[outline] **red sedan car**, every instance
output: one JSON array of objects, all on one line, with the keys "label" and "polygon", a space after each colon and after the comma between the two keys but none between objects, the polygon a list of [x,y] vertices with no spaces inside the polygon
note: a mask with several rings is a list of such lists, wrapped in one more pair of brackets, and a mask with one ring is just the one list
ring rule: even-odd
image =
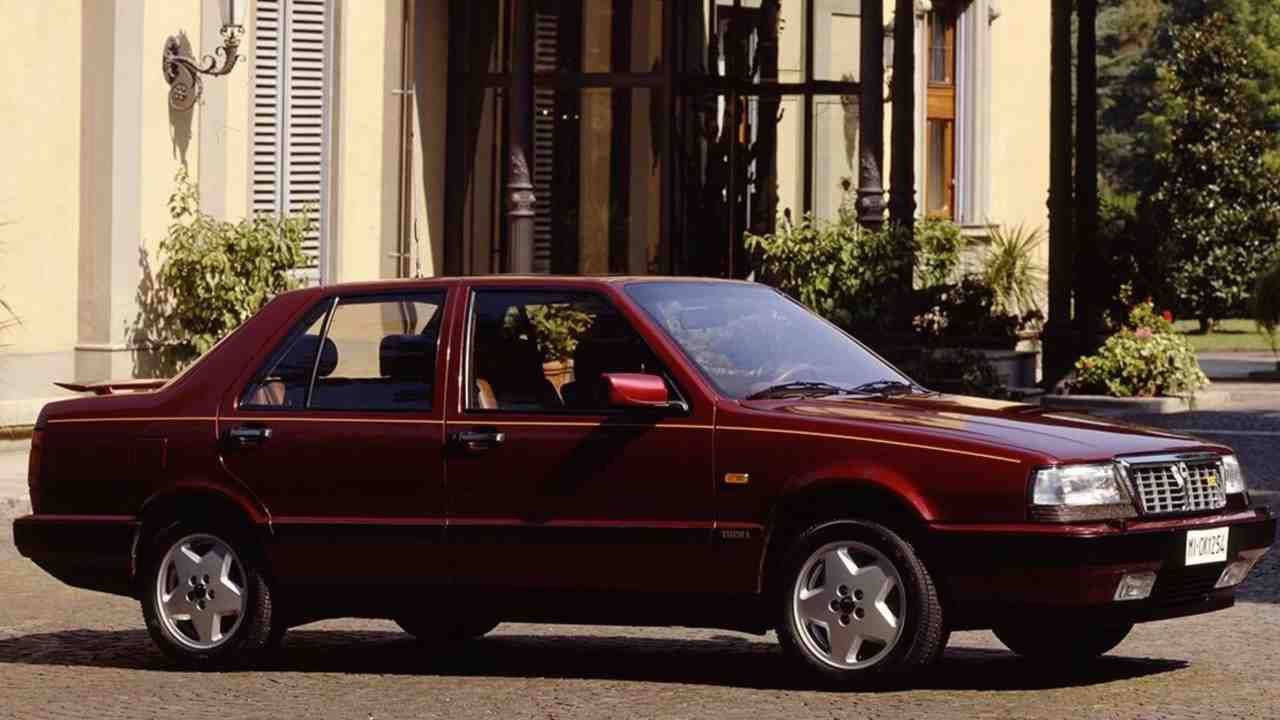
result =
[{"label": "red sedan car", "polygon": [[1267,509],[1251,507],[1239,464],[1228,448],[1179,435],[1043,411],[1039,407],[943,395],[923,389],[847,335],[768,286],[690,279],[503,277],[339,285],[281,295],[182,374],[151,390],[97,386],[100,395],[51,403],[42,411],[33,438],[29,483],[34,514],[15,521],[15,540],[23,554],[71,585],[137,597],[153,640],[170,656],[192,665],[221,665],[278,642],[288,627],[335,615],[391,618],[424,641],[479,637],[502,621],[708,626],[763,632],[772,628],[799,665],[836,682],[851,683],[929,662],[940,656],[951,630],[990,628],[1019,654],[1063,660],[1101,655],[1119,643],[1134,623],[1222,609],[1274,538],[1276,521]]}]

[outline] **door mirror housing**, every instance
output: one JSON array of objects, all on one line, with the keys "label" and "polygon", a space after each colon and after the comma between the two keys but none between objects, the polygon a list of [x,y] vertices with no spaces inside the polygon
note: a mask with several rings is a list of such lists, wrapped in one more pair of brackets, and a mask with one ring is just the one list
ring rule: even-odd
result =
[{"label": "door mirror housing", "polygon": [[672,406],[665,381],[660,376],[638,373],[606,373],[601,376],[602,388],[610,406],[618,408],[666,408]]}]

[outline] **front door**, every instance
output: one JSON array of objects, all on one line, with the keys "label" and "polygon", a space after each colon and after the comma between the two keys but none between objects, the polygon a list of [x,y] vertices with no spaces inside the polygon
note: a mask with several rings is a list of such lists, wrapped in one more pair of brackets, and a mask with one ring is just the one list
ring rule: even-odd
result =
[{"label": "front door", "polygon": [[714,491],[710,403],[698,398],[686,411],[624,411],[611,408],[597,387],[603,372],[641,372],[665,377],[671,397],[692,401],[624,313],[604,295],[568,289],[517,290],[476,287],[469,297],[463,336],[467,347],[451,373],[447,431],[452,442],[447,459],[450,546],[456,559],[455,578],[462,585],[495,585],[518,589],[688,591],[709,590]]},{"label": "front door", "polygon": [[246,382],[228,391],[220,418],[221,450],[226,469],[255,492],[271,514],[273,566],[293,582],[332,582],[415,583],[447,580],[447,559],[440,550],[444,527],[442,390],[436,372],[445,316],[443,291],[327,298],[311,309]]}]

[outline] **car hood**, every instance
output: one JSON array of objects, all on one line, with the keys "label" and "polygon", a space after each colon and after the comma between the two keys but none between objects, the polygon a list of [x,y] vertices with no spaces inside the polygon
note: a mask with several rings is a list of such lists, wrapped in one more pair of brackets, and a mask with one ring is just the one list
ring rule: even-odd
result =
[{"label": "car hood", "polygon": [[838,397],[820,399],[743,402],[749,408],[778,413],[787,417],[843,421],[865,432],[878,428],[922,431],[1040,455],[1049,462],[1072,462],[1104,460],[1117,456],[1206,449],[1227,452],[1228,448],[1172,432],[1084,415],[1044,410],[1038,406],[951,395],[858,398]]}]

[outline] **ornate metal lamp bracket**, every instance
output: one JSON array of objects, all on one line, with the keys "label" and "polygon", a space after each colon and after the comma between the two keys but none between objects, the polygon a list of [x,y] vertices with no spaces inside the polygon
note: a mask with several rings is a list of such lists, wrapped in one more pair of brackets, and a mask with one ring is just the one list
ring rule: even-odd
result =
[{"label": "ornate metal lamp bracket", "polygon": [[238,50],[244,31],[242,26],[231,25],[221,28],[223,46],[216,48],[214,55],[205,55],[199,63],[193,58],[183,54],[181,41],[176,37],[170,37],[165,44],[163,67],[164,77],[170,86],[169,99],[170,107],[177,111],[189,111],[199,100],[204,89],[200,75],[219,76],[230,74],[239,60]]}]

